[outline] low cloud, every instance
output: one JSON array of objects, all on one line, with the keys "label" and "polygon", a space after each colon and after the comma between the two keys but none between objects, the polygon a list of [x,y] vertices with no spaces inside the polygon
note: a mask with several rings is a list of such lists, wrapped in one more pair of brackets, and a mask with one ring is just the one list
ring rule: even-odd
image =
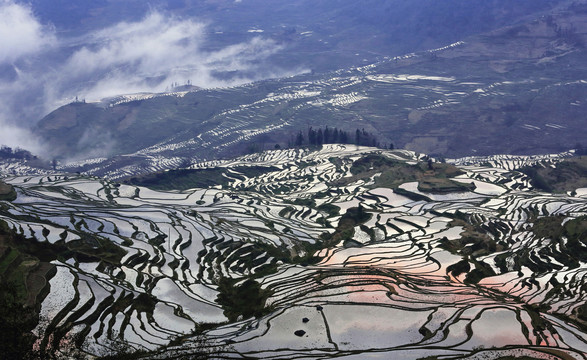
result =
[{"label": "low cloud", "polygon": [[25,56],[35,54],[47,49],[55,44],[55,38],[52,29],[42,25],[34,16],[30,7],[25,5],[17,4],[11,1],[0,0],[0,50],[0,64],[15,62],[21,59]]},{"label": "low cloud", "polygon": [[[282,49],[281,45],[270,39],[261,37],[252,38],[245,42],[208,50],[208,23],[191,19],[184,19],[155,12],[150,13],[140,21],[119,23],[91,33],[79,35],[76,39],[57,38],[53,27],[39,23],[30,7],[17,4],[13,1],[0,0],[0,46],[3,50],[0,54],[0,97],[4,109],[0,117],[0,125],[10,124],[12,129],[25,128],[32,125],[43,116],[57,107],[72,101],[76,96],[93,102],[106,97],[137,92],[162,92],[172,83],[184,84],[188,79],[193,85],[205,88],[233,86],[266,78],[292,75],[299,71],[294,70],[286,71],[268,65],[268,58]],[[25,146],[26,135],[18,135],[18,139]],[[1,136],[0,144],[7,142],[7,136]]]},{"label": "low cloud", "polygon": [[[81,83],[78,93],[92,101],[126,92],[149,91],[162,91],[172,82],[185,83],[188,79],[194,85],[206,88],[210,87],[229,86],[273,75],[266,72],[258,63],[281,49],[273,40],[254,38],[245,43],[230,45],[217,51],[206,51],[201,47],[206,40],[206,24],[189,19],[183,20],[153,12],[138,23],[121,23],[88,36],[87,45],[73,53],[64,66],[62,82],[78,82],[85,79],[87,83]],[[220,79],[214,74],[232,72],[236,75],[227,79]]]},{"label": "low cloud", "polygon": [[153,13],[140,22],[134,23],[122,23],[88,36],[88,45],[77,51],[70,58],[66,66],[75,75],[80,75],[107,70],[111,68],[130,67],[130,70],[137,71],[141,73],[154,73],[164,71],[185,63],[188,56],[197,52],[199,44],[202,40],[204,25],[190,20],[180,21],[171,18],[167,18],[157,13]]},{"label": "low cloud", "polygon": [[27,124],[27,116],[33,116],[38,112],[34,111],[27,115],[27,110],[22,110],[22,103],[18,100],[30,90],[26,80],[20,82],[22,74],[21,67],[26,67],[30,64],[35,62],[34,57],[48,51],[56,45],[56,40],[53,29],[40,23],[35,17],[30,6],[18,4],[12,1],[0,0],[0,114],[0,144],[15,148],[20,147],[35,152],[40,152],[42,148],[25,125]]},{"label": "low cloud", "polygon": [[17,126],[6,123],[2,123],[0,118],[0,126],[2,127],[0,133],[0,144],[8,146],[12,148],[19,148],[26,149],[36,154],[40,154],[43,149],[38,140],[34,138],[32,134],[26,129],[21,128]]}]

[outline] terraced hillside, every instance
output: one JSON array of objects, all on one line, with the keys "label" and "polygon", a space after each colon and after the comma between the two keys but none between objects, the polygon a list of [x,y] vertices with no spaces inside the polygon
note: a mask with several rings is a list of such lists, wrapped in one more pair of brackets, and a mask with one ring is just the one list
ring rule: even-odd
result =
[{"label": "terraced hillside", "polygon": [[177,91],[161,94],[134,94],[94,103],[74,103],[58,109],[39,122],[35,131],[50,146],[53,156],[69,160],[62,170],[116,179],[181,166],[186,162],[232,157],[245,153],[249,147],[272,149],[277,144],[285,148],[300,130],[306,132],[310,124],[315,128],[338,127],[351,132],[358,128],[378,135],[380,143],[446,157],[459,157],[472,155],[556,153],[569,150],[585,139],[584,122],[587,70],[585,66],[587,35],[586,6],[577,4],[566,10],[525,23],[469,38],[435,49],[384,59],[374,64],[322,74],[304,74],[292,77],[267,80],[232,88]]},{"label": "terraced hillside", "polygon": [[19,195],[11,202],[1,201],[0,219],[12,230],[62,251],[51,263],[58,269],[50,280],[51,292],[42,300],[41,317],[50,320],[37,328],[41,349],[52,349],[68,341],[92,354],[103,353],[123,337],[130,348],[145,350],[144,357],[163,358],[186,356],[207,347],[221,358],[297,358],[490,359],[522,357],[544,359],[584,359],[587,348],[586,270],[587,254],[587,188],[554,194],[533,189],[530,179],[517,169],[535,165],[555,167],[572,153],[535,157],[501,156],[456,159],[443,164],[413,152],[327,144],[320,150],[297,149],[272,151],[228,160],[198,163],[181,174],[182,183],[191,175],[209,180],[222,177],[218,184],[179,191],[162,191],[90,177],[58,174],[3,177]]}]

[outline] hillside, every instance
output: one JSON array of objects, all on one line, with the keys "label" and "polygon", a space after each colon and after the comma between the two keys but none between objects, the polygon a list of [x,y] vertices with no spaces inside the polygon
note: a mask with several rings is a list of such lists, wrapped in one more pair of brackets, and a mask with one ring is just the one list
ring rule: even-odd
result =
[{"label": "hillside", "polygon": [[0,200],[4,200],[11,201],[15,199],[16,199],[17,195],[13,187],[12,186],[7,184],[0,180]]},{"label": "hillside", "polygon": [[[372,356],[415,359],[514,358],[582,359],[587,351],[585,273],[587,258],[587,192],[584,187],[558,194],[538,191],[519,169],[530,166],[551,167],[566,163],[571,155],[467,157],[440,163],[411,151],[325,144],[321,149],[276,150],[227,160],[194,164],[191,168],[144,179],[151,188],[82,176],[58,174],[3,177],[19,194],[14,202],[0,202],[0,219],[12,230],[61,254],[52,260],[57,270],[50,280],[51,292],[44,298],[40,315],[48,320],[40,346],[50,352],[62,339],[94,355],[116,348],[143,350],[143,358],[186,356],[205,348],[222,358],[345,358]],[[152,190],[161,186],[188,186],[195,178],[207,183],[184,190]]]},{"label": "hillside", "polygon": [[81,159],[125,155],[117,158],[94,160],[90,163],[78,163],[64,169],[113,178],[179,166],[181,162],[234,156],[243,153],[254,144],[257,148],[287,147],[299,130],[305,131],[310,124],[316,128],[337,127],[352,131],[358,128],[380,135],[380,143],[445,157],[458,157],[471,155],[556,153],[568,150],[584,140],[584,117],[587,92],[586,74],[587,8],[576,6],[569,10],[518,25],[504,28],[438,49],[387,59],[372,65],[324,74],[311,74],[254,83],[234,88],[133,96],[92,104],[75,103],[56,110],[38,123],[35,132],[55,150],[53,155],[66,159]]},{"label": "hillside", "polygon": [[580,156],[560,162],[554,166],[544,166],[536,165],[520,169],[531,178],[531,182],[534,187],[544,191],[561,193],[566,192],[573,191],[578,188],[587,187],[587,156]]}]

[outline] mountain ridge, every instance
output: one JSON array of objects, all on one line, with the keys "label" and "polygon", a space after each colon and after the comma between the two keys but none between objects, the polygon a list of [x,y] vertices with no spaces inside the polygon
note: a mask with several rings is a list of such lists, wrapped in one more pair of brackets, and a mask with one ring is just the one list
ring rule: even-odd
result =
[{"label": "mountain ridge", "polygon": [[[501,153],[520,154],[563,152],[583,141],[583,129],[587,74],[583,59],[587,37],[586,13],[568,11],[557,15],[546,16],[526,24],[512,26],[435,50],[393,58],[368,66],[332,72],[325,75],[307,74],[288,78],[262,81],[234,88],[201,90],[168,96],[148,95],[105,108],[92,104],[71,104],[57,110],[40,121],[35,130],[55,151],[54,156],[64,157],[86,157],[124,155],[126,163],[134,156],[137,164],[151,161],[148,157],[166,156],[191,161],[220,157],[230,157],[243,152],[251,143],[279,144],[283,147],[300,130],[304,131],[311,122],[317,127],[362,128],[380,135],[380,142],[445,157],[458,157],[477,154],[484,155]],[[503,54],[511,54],[513,49],[524,50],[507,59]],[[64,128],[74,123],[69,112],[74,112],[77,123],[70,128]],[[63,122],[63,128],[54,128]]]}]

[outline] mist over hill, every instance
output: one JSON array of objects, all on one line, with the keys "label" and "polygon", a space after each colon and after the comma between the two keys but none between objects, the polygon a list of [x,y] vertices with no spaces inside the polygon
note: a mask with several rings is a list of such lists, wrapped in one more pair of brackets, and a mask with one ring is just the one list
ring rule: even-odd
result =
[{"label": "mist over hill", "polygon": [[68,168],[73,171],[78,166],[94,175],[117,177],[130,172],[146,172],[176,166],[182,162],[235,156],[254,149],[291,146],[298,131],[306,134],[310,125],[316,129],[337,128],[353,132],[358,129],[377,135],[379,143],[444,157],[460,157],[469,155],[557,153],[574,148],[584,140],[587,68],[583,59],[586,55],[587,27],[585,8],[576,5],[566,10],[471,37],[442,47],[383,59],[373,64],[323,73],[308,73],[285,78],[263,80],[239,86],[208,89],[171,89],[163,94],[145,93],[108,98],[96,103],[78,102],[67,105],[51,113],[35,126],[35,134],[49,144],[53,154],[63,159],[106,158],[125,154],[122,158],[104,159],[87,166],[83,162]]},{"label": "mist over hill", "polygon": [[0,14],[6,20],[2,46],[10,56],[0,59],[0,97],[3,103],[0,119],[5,128],[0,143],[14,147],[20,145],[44,154],[47,150],[26,130],[46,114],[76,98],[94,101],[107,97],[138,92],[161,92],[175,83],[185,84],[189,80],[194,85],[204,88],[233,86],[267,78],[276,78],[312,71],[320,73],[371,63],[387,57],[445,46],[471,35],[527,20],[563,5],[565,1],[544,0],[534,1],[432,1],[428,0],[406,1],[395,0],[360,2],[346,0],[292,1],[265,2],[256,0],[242,1],[114,1],[77,2],[61,1],[23,1],[11,0],[1,3]]}]

